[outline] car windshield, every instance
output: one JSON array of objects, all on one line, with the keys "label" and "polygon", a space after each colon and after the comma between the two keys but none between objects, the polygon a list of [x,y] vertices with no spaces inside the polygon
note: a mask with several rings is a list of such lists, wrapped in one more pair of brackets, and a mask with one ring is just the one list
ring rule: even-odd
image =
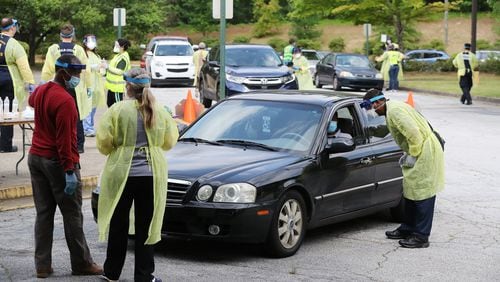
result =
[{"label": "car windshield", "polygon": [[282,64],[281,60],[274,50],[270,48],[232,48],[230,49],[226,49],[226,65],[230,66],[239,67],[274,67],[281,66]]},{"label": "car windshield", "polygon": [[341,55],[336,57],[336,65],[340,66],[355,67],[370,67],[370,63],[367,57],[363,56],[347,55]]},{"label": "car windshield", "polygon": [[[196,138],[220,143],[229,146],[244,146],[250,149],[261,149],[265,147],[269,149],[298,151],[304,153],[310,150],[323,113],[323,108],[319,106],[287,102],[282,102],[255,100],[227,100],[219,104],[194,124],[182,135],[181,139],[188,138]],[[264,146],[246,146],[251,144],[256,145],[260,144]]]},{"label": "car windshield", "polygon": [[193,53],[192,47],[189,45],[184,45],[160,45],[156,47],[155,54],[157,56],[191,56]]}]

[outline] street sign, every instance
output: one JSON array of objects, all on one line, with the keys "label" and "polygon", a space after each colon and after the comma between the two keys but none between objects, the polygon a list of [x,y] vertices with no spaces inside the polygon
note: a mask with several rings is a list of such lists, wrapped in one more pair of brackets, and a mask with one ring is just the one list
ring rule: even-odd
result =
[{"label": "street sign", "polygon": [[363,26],[364,36],[366,37],[370,37],[371,35],[371,24],[364,24]]},{"label": "street sign", "polygon": [[[216,19],[220,19],[221,17],[221,0],[213,0],[213,18]],[[225,18],[228,19],[232,19],[233,17],[233,0],[225,0]]]},{"label": "street sign", "polygon": [[126,9],[124,8],[114,8],[113,11],[113,25],[116,26],[125,26],[126,24],[126,19],[125,21],[126,15]]},{"label": "street sign", "polygon": [[387,34],[381,34],[381,42],[383,43],[387,42]]}]

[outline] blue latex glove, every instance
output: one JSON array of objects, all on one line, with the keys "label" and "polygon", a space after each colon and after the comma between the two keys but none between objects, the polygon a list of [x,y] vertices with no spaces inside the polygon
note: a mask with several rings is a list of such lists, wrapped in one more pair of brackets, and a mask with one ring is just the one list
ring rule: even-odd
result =
[{"label": "blue latex glove", "polygon": [[88,98],[92,97],[93,93],[93,92],[92,88],[87,88],[87,94]]},{"label": "blue latex glove", "polygon": [[69,195],[73,195],[77,187],[78,181],[75,173],[70,174],[66,173],[65,175],[66,185],[64,191],[65,194]]}]

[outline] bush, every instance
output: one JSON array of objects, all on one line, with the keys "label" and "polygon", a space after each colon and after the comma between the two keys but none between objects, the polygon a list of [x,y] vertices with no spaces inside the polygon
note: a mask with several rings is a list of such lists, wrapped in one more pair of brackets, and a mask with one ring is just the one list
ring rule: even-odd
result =
[{"label": "bush", "polygon": [[199,42],[203,41],[207,46],[208,47],[212,48],[213,47],[218,46],[220,45],[219,40],[218,38],[213,38],[214,37],[210,38],[205,38]]},{"label": "bush", "polygon": [[310,39],[301,39],[297,41],[297,45],[299,48],[306,49],[312,49],[317,50],[321,49],[321,43],[318,41]]},{"label": "bush", "polygon": [[482,72],[489,73],[493,73],[497,75],[500,75],[500,61],[498,60],[493,59],[489,59],[484,62],[480,63],[479,68],[480,71]]},{"label": "bush", "polygon": [[131,60],[140,60],[144,51],[141,49],[140,48],[138,44],[132,43],[131,42],[131,46],[127,50],[129,54]]},{"label": "bush", "polygon": [[451,58],[447,60],[441,60],[434,63],[421,62],[409,61],[405,62],[403,67],[404,71],[427,72],[446,72],[455,71],[455,69],[452,63],[453,59],[454,58]]},{"label": "bush", "polygon": [[490,44],[487,40],[483,40],[481,39],[476,41],[476,50],[489,50],[494,49],[492,44]]},{"label": "bush", "polygon": [[440,40],[436,39],[433,39],[432,41],[427,44],[422,45],[421,49],[432,49],[436,50],[445,51],[445,47],[444,43]]},{"label": "bush", "polygon": [[237,36],[233,39],[233,43],[249,43],[251,39],[250,37],[244,36]]},{"label": "bush", "polygon": [[328,46],[330,51],[335,52],[343,52],[345,48],[345,42],[343,38],[342,37],[338,37],[336,38],[335,38],[330,41]]},{"label": "bush", "polygon": [[280,52],[282,52],[284,48],[288,45],[288,42],[280,38],[272,38],[266,43],[276,50]]}]

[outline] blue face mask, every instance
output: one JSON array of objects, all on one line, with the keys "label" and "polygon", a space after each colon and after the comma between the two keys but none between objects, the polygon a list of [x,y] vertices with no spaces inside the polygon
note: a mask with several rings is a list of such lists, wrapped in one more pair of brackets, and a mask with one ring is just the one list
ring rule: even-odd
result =
[{"label": "blue face mask", "polygon": [[[80,82],[80,78],[75,76],[71,76],[71,78],[67,81],[65,81],[66,88],[73,89],[77,87],[77,86]],[[66,73],[70,74],[67,72],[66,72]]]},{"label": "blue face mask", "polygon": [[330,121],[329,124],[327,132],[330,133],[335,133],[335,132],[337,129],[337,121]]}]

